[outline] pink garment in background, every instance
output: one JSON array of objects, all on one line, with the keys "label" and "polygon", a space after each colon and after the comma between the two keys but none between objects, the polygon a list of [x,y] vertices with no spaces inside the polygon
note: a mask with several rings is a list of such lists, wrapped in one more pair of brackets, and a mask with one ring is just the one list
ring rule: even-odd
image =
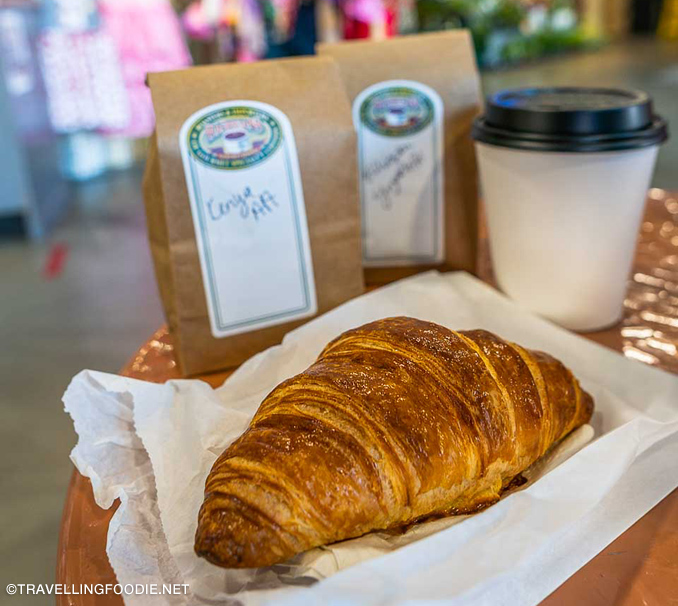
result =
[{"label": "pink garment in background", "polygon": [[130,120],[125,128],[106,132],[132,137],[146,137],[152,133],[154,126],[154,117],[150,93],[145,84],[146,73],[179,69],[189,66],[192,61],[184,40],[179,21],[168,0],[100,0],[99,5],[103,28],[113,39],[117,47],[124,80],[128,93],[130,109]]},{"label": "pink garment in background", "polygon": [[58,30],[45,30],[38,39],[51,123],[56,133],[67,134],[85,130],[116,130],[125,128],[130,120],[130,109],[114,43],[106,33],[99,30],[86,32],[68,33]]},{"label": "pink garment in background", "polygon": [[[181,19],[184,29],[189,37],[205,42],[218,42],[217,61],[253,62],[264,57],[267,49],[265,25],[265,20],[258,0],[219,0],[218,11],[212,22],[208,17],[204,0],[194,0],[183,12]],[[276,0],[280,2],[297,3],[299,0]],[[274,19],[279,19],[277,13]]]}]

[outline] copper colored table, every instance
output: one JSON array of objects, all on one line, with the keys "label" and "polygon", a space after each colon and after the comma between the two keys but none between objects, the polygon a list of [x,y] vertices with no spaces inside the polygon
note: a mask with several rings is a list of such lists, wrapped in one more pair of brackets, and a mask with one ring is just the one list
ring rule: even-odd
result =
[{"label": "copper colored table", "polygon": [[[678,373],[678,194],[651,189],[641,231],[634,269],[631,279],[622,322],[609,330],[582,335],[639,361]],[[676,490],[613,542],[542,602],[548,606],[585,605],[661,606],[678,605],[678,490]],[[82,583],[117,583],[105,552],[108,523],[118,505],[104,511],[95,504],[89,480],[74,471],[68,490],[62,519],[57,566],[57,583],[78,585]],[[161,328],[134,356],[121,372],[127,376],[158,382],[178,377],[171,339],[165,328]],[[111,594],[102,596],[82,595],[56,596],[59,606],[122,605],[122,597]],[[485,238],[481,236],[481,277],[492,283],[491,266]],[[201,377],[213,386],[219,386],[230,373],[224,372]]]}]

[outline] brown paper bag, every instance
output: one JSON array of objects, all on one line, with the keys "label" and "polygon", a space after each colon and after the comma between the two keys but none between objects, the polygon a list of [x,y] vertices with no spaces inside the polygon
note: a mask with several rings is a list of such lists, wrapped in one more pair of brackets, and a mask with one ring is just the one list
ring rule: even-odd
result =
[{"label": "brown paper bag", "polygon": [[260,351],[279,342],[287,331],[363,292],[355,135],[347,98],[336,66],[330,58],[309,58],[203,67],[148,76],[156,114],[156,131],[151,144],[144,183],[144,192],[150,243],[160,292],[182,373],[189,375],[235,366]]},{"label": "brown paper bag", "polygon": [[475,156],[469,134],[473,118],[478,112],[481,98],[479,80],[470,35],[466,30],[401,37],[382,41],[355,41],[317,46],[319,54],[333,57],[339,64],[343,80],[352,103],[359,151],[364,263],[367,283],[384,283],[430,268],[476,270],[477,194]]}]

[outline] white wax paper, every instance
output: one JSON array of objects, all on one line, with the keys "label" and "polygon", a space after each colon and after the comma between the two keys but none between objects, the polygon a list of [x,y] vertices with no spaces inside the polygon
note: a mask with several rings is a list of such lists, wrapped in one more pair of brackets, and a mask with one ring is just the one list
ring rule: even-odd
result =
[{"label": "white wax paper", "polygon": [[[183,596],[142,596],[126,596],[127,604],[201,604],[208,603],[312,605],[381,604],[536,604],[657,503],[678,485],[678,378],[622,356],[529,314],[488,286],[466,274],[429,272],[364,295],[289,333],[282,343],[248,360],[216,391],[200,380],[180,380],[158,385],[86,370],[75,377],[64,396],[65,407],[72,416],[80,440],[70,456],[80,472],[91,479],[97,504],[109,508],[116,497],[122,500],[109,528],[107,552],[120,583],[189,583],[190,593]],[[581,428],[527,473],[529,482],[482,513],[421,523],[402,535],[375,533],[301,554],[288,563],[265,569],[224,571],[194,556],[193,539],[206,476],[216,457],[243,431],[262,400],[278,383],[308,367],[329,340],[348,329],[379,318],[405,314],[457,329],[484,328],[527,347],[547,351],[568,365],[597,402],[592,425]]]}]

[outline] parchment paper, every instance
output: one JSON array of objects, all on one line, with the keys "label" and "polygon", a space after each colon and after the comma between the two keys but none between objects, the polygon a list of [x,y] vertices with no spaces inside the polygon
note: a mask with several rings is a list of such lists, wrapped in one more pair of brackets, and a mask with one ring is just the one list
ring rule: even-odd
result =
[{"label": "parchment paper", "polygon": [[[360,297],[289,333],[283,343],[248,360],[218,391],[196,380],[173,381],[161,386],[91,371],[78,374],[63,397],[80,439],[71,456],[80,472],[91,478],[98,505],[108,508],[117,496],[122,502],[110,525],[107,552],[120,583],[190,583],[189,596],[154,596],[158,604],[201,604],[212,600],[246,604],[427,604],[441,599],[454,604],[536,604],[678,485],[678,379],[585,340],[525,312],[491,288],[468,275],[429,273],[408,279]],[[306,368],[330,339],[347,329],[378,318],[402,314],[427,319],[455,329],[485,328],[527,347],[548,351],[571,368],[597,402],[592,424],[573,434],[547,459],[528,471],[529,483],[480,514],[427,522],[399,535],[376,533],[302,554],[286,564],[259,570],[222,571],[193,555],[193,538],[206,475],[218,454],[243,431],[264,396],[282,380]],[[149,604],[149,596],[127,596],[127,604]]]}]

